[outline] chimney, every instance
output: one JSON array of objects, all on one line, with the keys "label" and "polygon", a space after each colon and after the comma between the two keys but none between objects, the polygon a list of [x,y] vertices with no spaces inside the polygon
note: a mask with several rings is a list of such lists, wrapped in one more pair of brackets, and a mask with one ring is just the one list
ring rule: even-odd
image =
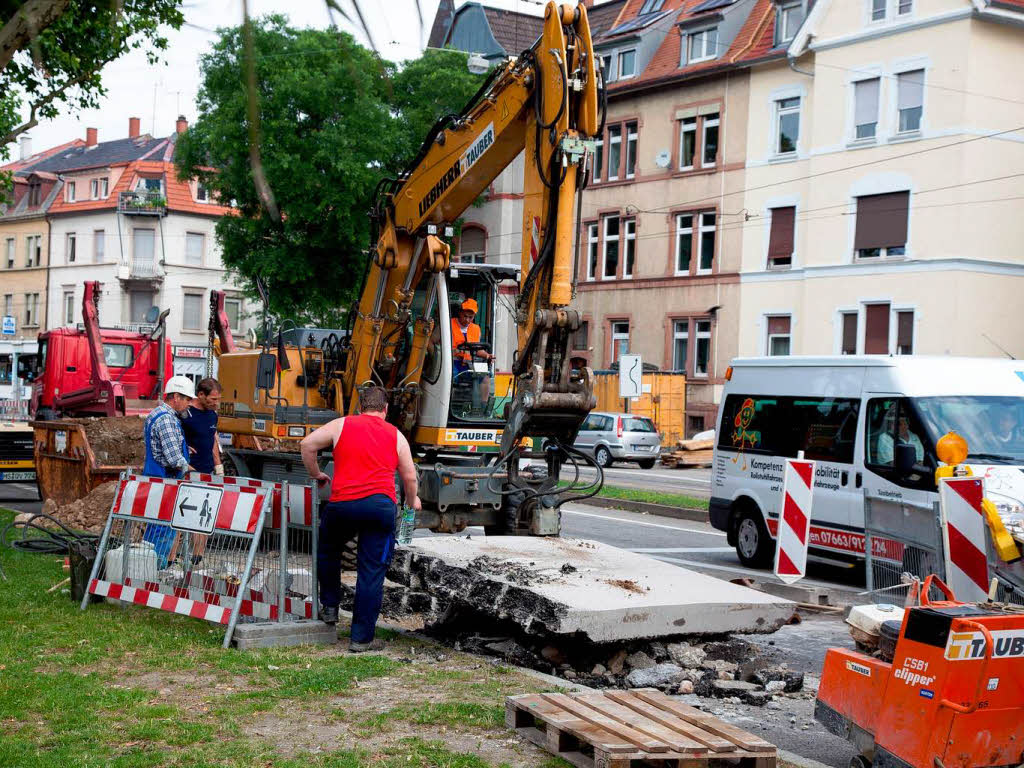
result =
[{"label": "chimney", "polygon": [[588,10],[592,9],[594,4],[594,0],[584,0],[584,5]]},{"label": "chimney", "polygon": [[140,133],[140,118],[136,117],[129,117],[129,128],[128,137],[133,139],[139,137]]},{"label": "chimney", "polygon": [[25,161],[32,155],[32,141],[31,137],[27,135],[23,135],[20,139],[20,160]]},{"label": "chimney", "polygon": [[179,115],[176,122],[176,133],[180,135],[187,131],[188,125],[187,119],[183,115]]},{"label": "chimney", "polygon": [[98,142],[98,132],[97,128],[86,128],[86,146],[91,147],[95,146]]}]

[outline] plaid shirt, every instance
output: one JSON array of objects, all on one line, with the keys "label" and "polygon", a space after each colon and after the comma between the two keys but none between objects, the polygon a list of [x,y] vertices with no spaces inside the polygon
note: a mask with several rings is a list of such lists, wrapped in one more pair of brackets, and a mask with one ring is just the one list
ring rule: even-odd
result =
[{"label": "plaid shirt", "polygon": [[178,413],[165,402],[161,402],[147,417],[147,424],[150,424],[150,446],[154,460],[166,469],[173,470],[187,471],[189,464],[186,456],[182,453],[183,433]]}]

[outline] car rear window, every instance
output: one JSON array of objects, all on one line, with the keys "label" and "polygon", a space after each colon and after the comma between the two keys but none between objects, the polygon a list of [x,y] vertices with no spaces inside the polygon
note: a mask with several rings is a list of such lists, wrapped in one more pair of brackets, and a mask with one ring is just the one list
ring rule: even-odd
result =
[{"label": "car rear window", "polygon": [[633,432],[647,432],[651,433],[656,432],[653,422],[648,419],[642,418],[626,418],[623,425],[624,431]]}]

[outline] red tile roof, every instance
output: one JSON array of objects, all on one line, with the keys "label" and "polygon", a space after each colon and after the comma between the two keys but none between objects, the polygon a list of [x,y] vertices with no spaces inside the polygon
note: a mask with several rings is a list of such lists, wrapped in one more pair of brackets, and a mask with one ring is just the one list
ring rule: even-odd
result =
[{"label": "red tile roof", "polygon": [[[775,21],[774,0],[757,0],[751,9],[745,23],[728,48],[716,59],[680,67],[682,37],[675,26],[667,35],[647,66],[638,78],[610,84],[609,93],[629,91],[652,83],[672,80],[732,68],[736,66],[773,56],[785,56],[785,48],[774,46]],[[693,9],[706,0],[682,0],[682,7],[676,19],[676,23],[706,16],[704,12],[693,13]]]}]

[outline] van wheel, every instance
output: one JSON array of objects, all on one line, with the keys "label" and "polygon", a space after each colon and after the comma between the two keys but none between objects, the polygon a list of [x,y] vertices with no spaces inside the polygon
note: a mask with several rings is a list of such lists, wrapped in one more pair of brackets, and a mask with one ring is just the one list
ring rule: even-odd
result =
[{"label": "van wheel", "polygon": [[646,459],[638,461],[638,464],[641,469],[650,469],[654,467],[655,463],[655,459]]},{"label": "van wheel", "polygon": [[774,559],[775,542],[771,537],[764,523],[762,514],[756,506],[744,506],[739,512],[736,522],[736,552],[742,564],[747,567],[761,569],[770,567],[773,563]]},{"label": "van wheel", "polygon": [[598,446],[595,451],[595,459],[598,465],[603,468],[607,468],[611,466],[613,460],[609,450],[603,446]]}]

